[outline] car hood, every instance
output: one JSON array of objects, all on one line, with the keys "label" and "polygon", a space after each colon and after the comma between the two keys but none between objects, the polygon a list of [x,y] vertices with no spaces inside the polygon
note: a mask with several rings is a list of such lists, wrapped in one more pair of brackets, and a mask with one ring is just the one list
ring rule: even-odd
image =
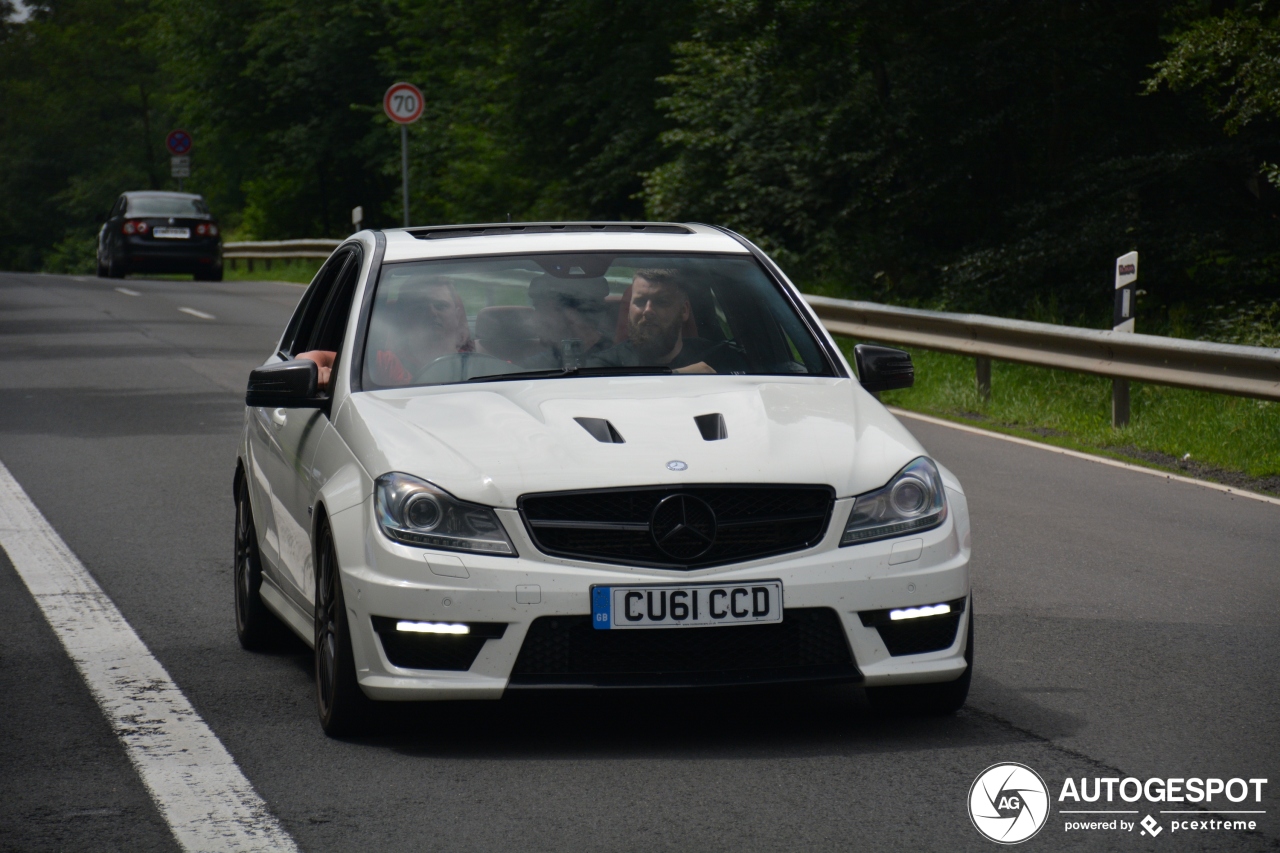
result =
[{"label": "car hood", "polygon": [[[335,426],[371,477],[395,470],[426,479],[462,499],[500,507],[514,507],[519,496],[536,492],[633,486],[735,483],[827,484],[842,498],[877,488],[924,450],[904,427],[852,379],[725,376],[648,376],[514,381],[355,393],[341,407]],[[705,441],[693,418],[714,412],[723,415],[728,438]],[[574,418],[605,418],[622,438],[622,443],[602,443]]]}]

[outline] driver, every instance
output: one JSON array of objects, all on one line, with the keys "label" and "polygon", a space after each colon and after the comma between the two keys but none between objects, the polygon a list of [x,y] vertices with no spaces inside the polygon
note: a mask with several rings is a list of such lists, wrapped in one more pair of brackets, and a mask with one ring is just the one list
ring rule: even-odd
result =
[{"label": "driver", "polygon": [[474,351],[465,309],[452,281],[443,277],[435,277],[415,286],[407,286],[401,290],[392,325],[387,329],[388,333],[376,351],[376,363],[370,373],[374,381],[382,385],[406,385],[414,382],[414,377],[438,358],[457,353]]},{"label": "driver", "polygon": [[[435,277],[415,286],[406,284],[395,302],[384,305],[380,314],[388,321],[381,331],[381,337],[374,352],[375,362],[370,367],[371,378],[381,386],[411,385],[415,376],[436,359],[447,355],[474,350],[464,306],[452,282],[447,278]],[[328,388],[336,353],[328,350],[314,350],[299,354],[295,358],[312,360],[318,364],[318,388]]]},{"label": "driver", "polygon": [[[677,269],[640,269],[634,273],[628,317],[628,339],[624,342],[587,359],[587,367],[669,366],[677,373],[703,373],[732,372],[740,366],[729,363],[732,352],[726,348],[699,337],[683,337],[683,327],[693,313],[685,282]],[[708,363],[708,359],[719,365],[719,370]]]}]

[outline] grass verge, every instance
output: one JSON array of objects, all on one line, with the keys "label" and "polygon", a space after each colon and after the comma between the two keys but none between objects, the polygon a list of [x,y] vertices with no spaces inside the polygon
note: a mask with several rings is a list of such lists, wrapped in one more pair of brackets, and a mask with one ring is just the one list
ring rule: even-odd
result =
[{"label": "grass verge", "polygon": [[264,260],[254,260],[254,268],[251,272],[245,259],[237,259],[233,268],[229,260],[224,260],[224,281],[280,281],[309,284],[323,263],[323,259],[305,259],[273,260],[269,266]]},{"label": "grass verge", "polygon": [[[1131,424],[1115,430],[1110,423],[1111,379],[1004,362],[992,362],[991,400],[983,401],[976,390],[974,358],[911,348],[916,370],[915,387],[880,395],[886,404],[1051,444],[1089,452],[1259,492],[1280,495],[1280,403],[1138,383],[1131,383]],[[852,363],[853,340],[839,340]]]}]

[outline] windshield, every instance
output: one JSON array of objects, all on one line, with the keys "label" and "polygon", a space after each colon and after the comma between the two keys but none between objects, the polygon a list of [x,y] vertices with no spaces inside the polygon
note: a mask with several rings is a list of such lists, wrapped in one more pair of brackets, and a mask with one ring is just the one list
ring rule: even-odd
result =
[{"label": "windshield", "polygon": [[170,197],[166,196],[137,196],[128,198],[127,215],[132,216],[185,216],[207,214],[207,210],[201,198]]},{"label": "windshield", "polygon": [[381,270],[370,320],[362,375],[367,389],[510,379],[637,373],[783,375],[832,375],[832,368],[819,345],[787,299],[750,256],[660,256],[583,254],[492,257],[385,264]]}]

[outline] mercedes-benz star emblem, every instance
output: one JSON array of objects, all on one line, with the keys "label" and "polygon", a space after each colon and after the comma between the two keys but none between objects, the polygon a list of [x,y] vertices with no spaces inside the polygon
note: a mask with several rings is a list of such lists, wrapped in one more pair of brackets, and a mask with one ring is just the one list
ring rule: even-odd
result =
[{"label": "mercedes-benz star emblem", "polygon": [[714,544],[716,533],[716,520],[714,510],[704,501],[691,495],[677,493],[664,498],[655,508],[651,516],[649,526],[651,535],[658,549],[673,559],[682,561],[693,560],[705,554]]},{"label": "mercedes-benz star emblem", "polygon": [[672,471],[682,471],[687,470],[688,466],[685,462],[678,460],[671,460],[666,465],[667,468]]}]

